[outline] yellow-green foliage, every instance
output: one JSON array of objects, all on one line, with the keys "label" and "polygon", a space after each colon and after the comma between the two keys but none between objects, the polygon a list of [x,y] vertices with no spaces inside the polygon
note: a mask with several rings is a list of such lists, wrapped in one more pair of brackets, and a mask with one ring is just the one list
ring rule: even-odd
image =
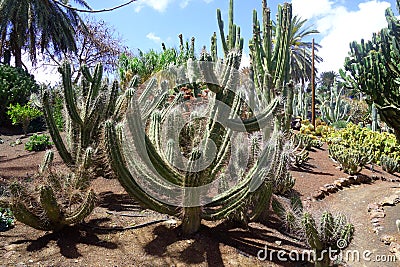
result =
[{"label": "yellow-green foliage", "polygon": [[305,134],[310,135],[314,140],[316,136],[326,137],[329,133],[334,131],[334,129],[332,126],[328,126],[325,122],[318,118],[317,118],[315,122],[315,129],[314,127],[308,119],[301,122],[302,127],[301,125],[300,132],[303,134]]},{"label": "yellow-green foliage", "polygon": [[395,135],[386,132],[382,132],[382,133],[370,130],[367,128],[363,128],[356,125],[352,123],[349,123],[346,128],[339,130],[333,131],[329,133],[325,140],[329,145],[334,144],[339,144],[345,147],[350,148],[357,150],[361,150],[370,151],[373,155],[373,162],[380,164],[381,156],[389,156],[394,159],[400,162],[400,144],[396,140]]}]

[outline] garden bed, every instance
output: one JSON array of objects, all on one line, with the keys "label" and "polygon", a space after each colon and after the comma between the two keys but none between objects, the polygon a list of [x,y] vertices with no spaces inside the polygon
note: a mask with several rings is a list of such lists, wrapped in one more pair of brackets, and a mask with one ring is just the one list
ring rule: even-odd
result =
[{"label": "garden bed", "polygon": [[[272,261],[262,261],[256,257],[267,246],[269,250],[297,251],[306,250],[305,244],[283,233],[280,222],[272,215],[267,225],[252,222],[247,230],[234,225],[229,225],[219,222],[204,222],[200,231],[191,237],[180,236],[179,221],[154,212],[142,209],[126,193],[116,180],[107,180],[99,177],[91,185],[99,195],[98,204],[93,213],[81,224],[68,228],[57,234],[35,230],[18,222],[13,229],[0,233],[0,250],[1,264],[9,266],[167,266],[266,266],[306,266],[311,264],[303,262],[292,263],[281,261],[272,253]],[[350,212],[349,203],[339,197],[341,192],[327,196],[321,201],[316,201],[312,196],[325,185],[333,183],[337,178],[348,177],[337,168],[335,163],[328,158],[326,146],[311,152],[309,162],[303,169],[293,169],[292,174],[296,180],[295,189],[300,195],[307,208],[317,210],[323,209]],[[0,145],[0,175],[3,183],[16,179],[34,185],[41,182],[33,177],[45,152],[28,152],[23,149],[23,145],[10,146],[20,135],[2,135],[4,143]],[[351,189],[344,188],[343,192],[351,191],[355,194],[360,208],[349,214],[356,229],[353,246],[365,247],[371,239],[372,227],[369,221],[359,222],[364,217],[356,215],[363,212],[368,216],[366,209],[368,203],[363,203],[362,198],[377,199],[385,195],[384,190],[399,184],[380,180],[371,185],[352,186]],[[362,174],[369,177],[386,177],[386,180],[399,179],[397,175],[389,175],[377,168],[374,172],[364,169]],[[389,253],[389,249],[381,242],[377,242],[378,251]],[[56,153],[55,164],[62,166],[61,160]],[[382,190],[369,190],[376,186]],[[21,138],[22,143],[26,142],[27,138]]]}]

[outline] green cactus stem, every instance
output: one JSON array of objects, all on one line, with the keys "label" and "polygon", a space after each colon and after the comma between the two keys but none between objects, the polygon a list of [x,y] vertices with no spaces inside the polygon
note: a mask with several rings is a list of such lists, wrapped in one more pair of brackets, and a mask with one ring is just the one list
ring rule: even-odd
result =
[{"label": "green cactus stem", "polygon": [[[400,53],[399,49],[400,45],[400,35],[398,30],[400,26],[400,21],[389,7],[385,13],[388,24],[387,28],[382,29],[379,33],[374,33],[371,40],[365,41],[362,39],[360,43],[355,41],[350,44],[350,49],[349,56],[345,61],[345,69],[340,71],[341,76],[345,79],[348,87],[353,88],[368,95],[367,102],[370,104],[374,103],[379,115],[379,118],[389,126],[392,127],[398,141],[400,141],[400,93],[398,83],[398,79],[400,75],[400,64],[399,66]],[[399,1],[397,1],[397,8],[399,8]]]},{"label": "green cactus stem", "polygon": [[[318,223],[316,222],[311,214],[307,212],[304,213],[302,220],[302,225],[303,225],[307,242],[311,248],[315,251],[315,267],[323,267],[330,266],[330,254],[325,252],[331,248],[331,251],[335,251],[338,253],[350,244],[354,231],[354,226],[346,221],[348,220],[344,215],[340,214],[335,217],[329,212],[324,211]],[[339,247],[338,245],[338,240],[342,241]]]}]

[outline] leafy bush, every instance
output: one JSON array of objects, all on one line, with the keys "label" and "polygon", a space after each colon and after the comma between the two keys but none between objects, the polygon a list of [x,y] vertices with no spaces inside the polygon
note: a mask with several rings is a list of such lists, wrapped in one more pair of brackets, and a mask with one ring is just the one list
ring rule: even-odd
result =
[{"label": "leafy bush", "polygon": [[39,90],[39,87],[36,83],[32,75],[31,75],[22,69],[0,64],[0,121],[7,120],[6,110],[9,104],[14,104],[18,103],[22,105],[27,104],[30,94]]},{"label": "leafy bush", "polygon": [[50,136],[43,134],[39,135],[35,134],[29,138],[29,140],[25,145],[25,149],[29,151],[43,151],[51,147],[52,146],[52,142],[50,140]]},{"label": "leafy bush", "polygon": [[13,214],[11,210],[7,208],[4,208],[0,207],[0,232],[6,231],[14,226],[14,218]]},{"label": "leafy bush", "polygon": [[28,103],[23,106],[21,106],[18,102],[16,105],[10,104],[8,108],[7,115],[9,115],[13,125],[18,124],[22,124],[22,127],[25,135],[27,134],[29,125],[32,120],[39,117],[43,115],[43,113],[39,110],[33,107]]}]

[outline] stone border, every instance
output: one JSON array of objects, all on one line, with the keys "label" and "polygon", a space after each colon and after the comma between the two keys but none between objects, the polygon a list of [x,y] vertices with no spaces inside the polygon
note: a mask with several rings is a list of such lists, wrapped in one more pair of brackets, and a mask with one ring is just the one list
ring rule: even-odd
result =
[{"label": "stone border", "polygon": [[318,189],[320,190],[315,191],[313,195],[312,196],[312,200],[316,201],[318,200],[322,200],[327,196],[330,194],[336,193],[337,192],[345,187],[350,187],[351,185],[368,184],[378,180],[384,181],[395,182],[400,182],[400,179],[387,179],[387,178],[383,176],[377,177],[379,176],[374,175],[370,177],[365,175],[352,175],[354,176],[349,176],[346,178],[340,178],[334,181],[334,182],[330,184],[326,184],[323,186]]},{"label": "stone border", "polygon": [[395,194],[388,197],[384,197],[379,203],[376,202],[368,204],[367,211],[370,215],[370,221],[373,227],[373,232],[377,234],[381,242],[382,242],[389,247],[389,251],[395,255],[398,260],[400,259],[400,245],[397,241],[396,237],[391,235],[383,234],[382,236],[381,232],[383,229],[382,223],[386,215],[385,213],[384,206],[394,206],[400,202],[400,195]]}]

